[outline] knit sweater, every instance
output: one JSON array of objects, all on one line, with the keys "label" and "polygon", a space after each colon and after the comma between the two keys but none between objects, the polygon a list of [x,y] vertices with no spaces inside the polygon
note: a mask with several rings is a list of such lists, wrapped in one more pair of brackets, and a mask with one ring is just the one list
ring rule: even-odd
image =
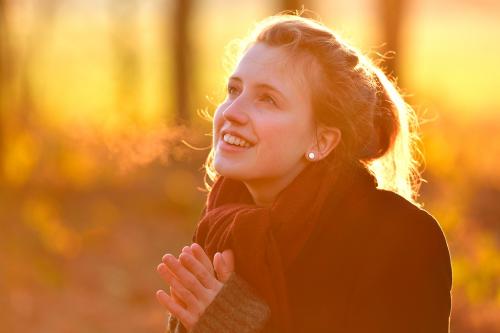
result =
[{"label": "knit sweater", "polygon": [[[270,310],[266,303],[256,295],[254,289],[234,272],[233,272],[214,299],[206,309],[190,333],[230,333],[234,332],[249,333],[253,332],[266,333],[265,325],[270,317]],[[167,318],[167,323],[166,333],[186,333],[187,329],[182,324],[175,316],[169,314]]]},{"label": "knit sweater", "polygon": [[[451,308],[452,273],[450,256],[445,236],[437,221],[423,209],[417,207],[395,193],[374,188],[362,193],[354,188],[345,196],[354,196],[358,199],[345,205],[340,209],[332,209],[330,205],[325,205],[321,218],[327,223],[314,234],[287,274],[287,286],[293,311],[294,332],[385,333],[449,333],[449,319]],[[264,332],[269,313],[265,303],[258,298],[246,282],[234,273],[204,312],[192,331],[196,333],[227,332]],[[167,332],[174,333],[187,332],[174,316],[170,316]]]}]

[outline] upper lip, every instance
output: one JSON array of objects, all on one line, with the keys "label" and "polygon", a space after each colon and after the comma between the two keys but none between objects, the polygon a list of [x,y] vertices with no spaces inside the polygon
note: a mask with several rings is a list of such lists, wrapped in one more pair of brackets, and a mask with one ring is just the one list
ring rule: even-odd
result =
[{"label": "upper lip", "polygon": [[223,138],[225,134],[229,134],[243,139],[249,143],[251,144],[249,145],[254,145],[254,142],[238,132],[230,129],[226,129],[228,130],[222,130],[221,133],[221,137]]}]

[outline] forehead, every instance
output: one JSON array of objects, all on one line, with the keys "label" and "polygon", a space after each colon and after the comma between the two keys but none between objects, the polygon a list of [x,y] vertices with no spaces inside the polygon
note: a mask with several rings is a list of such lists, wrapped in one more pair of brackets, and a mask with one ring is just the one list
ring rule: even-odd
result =
[{"label": "forehead", "polygon": [[252,69],[254,71],[262,71],[263,74],[271,69],[276,70],[274,71],[282,73],[288,61],[289,56],[285,50],[281,48],[269,46],[263,43],[256,43],[249,48],[243,55],[238,64],[235,72],[244,72],[248,69]]},{"label": "forehead", "polygon": [[285,96],[291,100],[298,98],[308,98],[308,92],[307,85],[304,78],[304,69],[295,58],[290,55],[284,48],[269,46],[263,43],[257,43],[250,47],[240,60],[235,70],[232,75],[241,78],[244,84],[251,84],[265,83],[273,86],[280,90]]}]

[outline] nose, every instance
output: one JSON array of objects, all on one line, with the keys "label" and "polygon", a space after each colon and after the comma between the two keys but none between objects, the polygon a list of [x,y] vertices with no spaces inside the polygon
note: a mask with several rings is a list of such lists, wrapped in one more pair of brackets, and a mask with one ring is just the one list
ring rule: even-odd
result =
[{"label": "nose", "polygon": [[239,124],[244,124],[248,122],[248,115],[246,111],[245,111],[248,106],[243,98],[239,95],[222,113],[224,118],[231,122]]}]

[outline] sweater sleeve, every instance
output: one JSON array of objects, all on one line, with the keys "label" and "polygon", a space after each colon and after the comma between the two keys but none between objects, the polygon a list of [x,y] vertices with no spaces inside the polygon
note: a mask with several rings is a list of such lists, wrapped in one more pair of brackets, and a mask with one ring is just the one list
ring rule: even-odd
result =
[{"label": "sweater sleeve", "polygon": [[[270,317],[270,308],[265,302],[256,295],[252,287],[243,279],[233,272],[230,277],[199,319],[193,328],[189,333],[231,333],[235,332],[242,333],[259,333],[263,331]],[[187,333],[186,329],[182,324],[175,316],[169,315],[166,333]]]}]

